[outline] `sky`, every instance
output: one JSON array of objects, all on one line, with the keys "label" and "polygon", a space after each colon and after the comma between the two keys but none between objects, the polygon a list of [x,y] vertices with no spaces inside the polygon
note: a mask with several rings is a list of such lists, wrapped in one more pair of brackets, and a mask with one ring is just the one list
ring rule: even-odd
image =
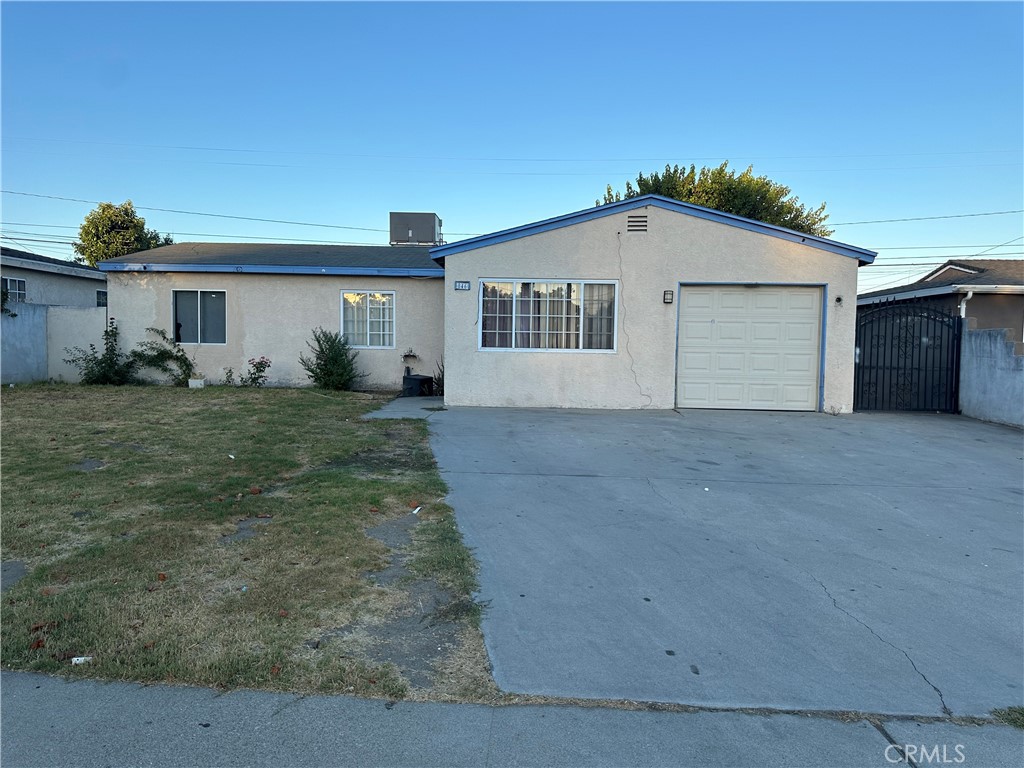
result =
[{"label": "sky", "polygon": [[606,189],[672,164],[747,167],[789,187],[809,207],[826,202],[835,240],[879,251],[876,264],[860,270],[860,291],[909,282],[949,258],[1023,258],[1024,246],[1024,3],[274,3],[10,2],[0,3],[0,232],[4,245],[67,259],[79,225],[97,202],[132,200],[149,226],[180,241],[387,243],[388,211],[432,211],[441,216],[447,242],[590,208]]}]

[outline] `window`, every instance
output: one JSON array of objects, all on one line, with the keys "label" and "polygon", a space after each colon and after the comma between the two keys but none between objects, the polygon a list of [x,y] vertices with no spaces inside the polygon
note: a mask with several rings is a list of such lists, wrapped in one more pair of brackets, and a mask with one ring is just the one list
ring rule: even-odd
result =
[{"label": "window", "polygon": [[507,349],[584,350],[613,350],[615,339],[615,283],[543,281],[487,282],[482,283],[480,344],[482,348]]},{"label": "window", "polygon": [[395,318],[394,314],[395,292],[388,292],[343,291],[341,333],[352,347],[375,348],[395,348]]},{"label": "window", "polygon": [[2,288],[8,293],[8,301],[13,302],[26,302],[26,281],[23,279],[7,278],[2,278]]},{"label": "window", "polygon": [[96,307],[108,307],[107,296],[107,290],[96,290]]},{"label": "window", "polygon": [[225,293],[221,291],[192,291],[173,291],[173,307],[175,334],[175,341],[182,343],[197,343],[220,344],[226,343],[225,322]]}]

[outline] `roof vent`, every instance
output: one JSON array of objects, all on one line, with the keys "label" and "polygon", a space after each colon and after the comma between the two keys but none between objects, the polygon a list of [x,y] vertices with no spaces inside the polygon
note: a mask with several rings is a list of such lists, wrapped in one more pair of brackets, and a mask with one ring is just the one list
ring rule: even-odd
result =
[{"label": "roof vent", "polygon": [[441,229],[442,221],[435,213],[390,212],[390,245],[444,245]]},{"label": "roof vent", "polygon": [[627,215],[627,232],[648,232],[648,218],[647,214],[639,214],[635,215]]}]

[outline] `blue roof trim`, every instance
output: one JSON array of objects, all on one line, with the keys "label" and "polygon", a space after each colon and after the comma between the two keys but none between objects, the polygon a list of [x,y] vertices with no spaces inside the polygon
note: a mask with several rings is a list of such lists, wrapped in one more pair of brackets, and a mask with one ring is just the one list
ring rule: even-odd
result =
[{"label": "blue roof trim", "polygon": [[878,253],[869,250],[731,214],[656,195],[644,195],[497,232],[432,248],[429,253],[433,259],[440,260],[448,256],[521,238],[644,207],[651,206],[677,212],[806,245],[855,259],[864,264],[872,264]]},{"label": "blue roof trim", "polygon": [[283,265],[223,265],[193,264],[111,263],[100,262],[98,266],[103,272],[181,272],[204,273],[278,274],[315,275],[368,276],[411,277],[444,277],[444,268],[427,268],[419,269],[397,268],[349,267],[330,267]]}]

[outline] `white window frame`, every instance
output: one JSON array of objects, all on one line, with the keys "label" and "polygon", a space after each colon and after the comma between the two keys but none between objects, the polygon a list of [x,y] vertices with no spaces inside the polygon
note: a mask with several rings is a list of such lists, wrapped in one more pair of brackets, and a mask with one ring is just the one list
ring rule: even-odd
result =
[{"label": "white window frame", "polygon": [[[19,278],[2,277],[2,287],[8,291],[8,301],[12,303],[27,303],[27,283],[25,279]],[[16,284],[20,284],[20,291],[15,286]]]},{"label": "white window frame", "polygon": [[[352,348],[359,349],[379,349],[383,350],[390,349],[396,349],[397,339],[397,292],[393,290],[378,290],[358,288],[340,290],[340,324],[341,334]],[[392,327],[392,343],[388,345],[378,346],[365,343],[355,343],[345,330],[344,311],[345,303],[344,294],[361,294],[368,295],[372,294],[390,296],[391,300],[392,317],[391,321]],[[369,321],[367,327],[367,337],[362,341],[369,342]]]},{"label": "white window frame", "polygon": [[176,319],[176,311],[174,294],[180,292],[215,293],[223,293],[225,298],[224,307],[225,319],[224,317],[225,342],[202,342],[201,313],[199,309],[201,305],[201,297],[198,297],[197,306],[197,342],[177,342],[184,346],[227,346],[228,332],[227,317],[228,313],[227,302],[227,291],[223,289],[211,288],[176,288],[171,291],[170,303],[171,307],[171,339],[177,338],[174,327]]},{"label": "white window frame", "polygon": [[[488,278],[478,279],[478,304],[476,321],[477,351],[491,353],[596,354],[617,354],[618,330],[618,313],[621,289],[618,280],[606,280],[571,278]],[[483,284],[500,282],[517,284],[525,283],[572,283],[579,284],[582,290],[580,300],[583,301],[583,293],[586,285],[613,285],[615,289],[613,308],[612,349],[582,349],[583,337],[583,324],[581,315],[580,332],[580,347],[576,349],[502,347],[483,347]],[[515,328],[517,289],[513,289],[513,324],[512,337],[515,344]]]},{"label": "white window frame", "polygon": [[[108,291],[104,289],[96,289],[96,307],[108,307]],[[100,303],[101,294],[103,303]]]}]

